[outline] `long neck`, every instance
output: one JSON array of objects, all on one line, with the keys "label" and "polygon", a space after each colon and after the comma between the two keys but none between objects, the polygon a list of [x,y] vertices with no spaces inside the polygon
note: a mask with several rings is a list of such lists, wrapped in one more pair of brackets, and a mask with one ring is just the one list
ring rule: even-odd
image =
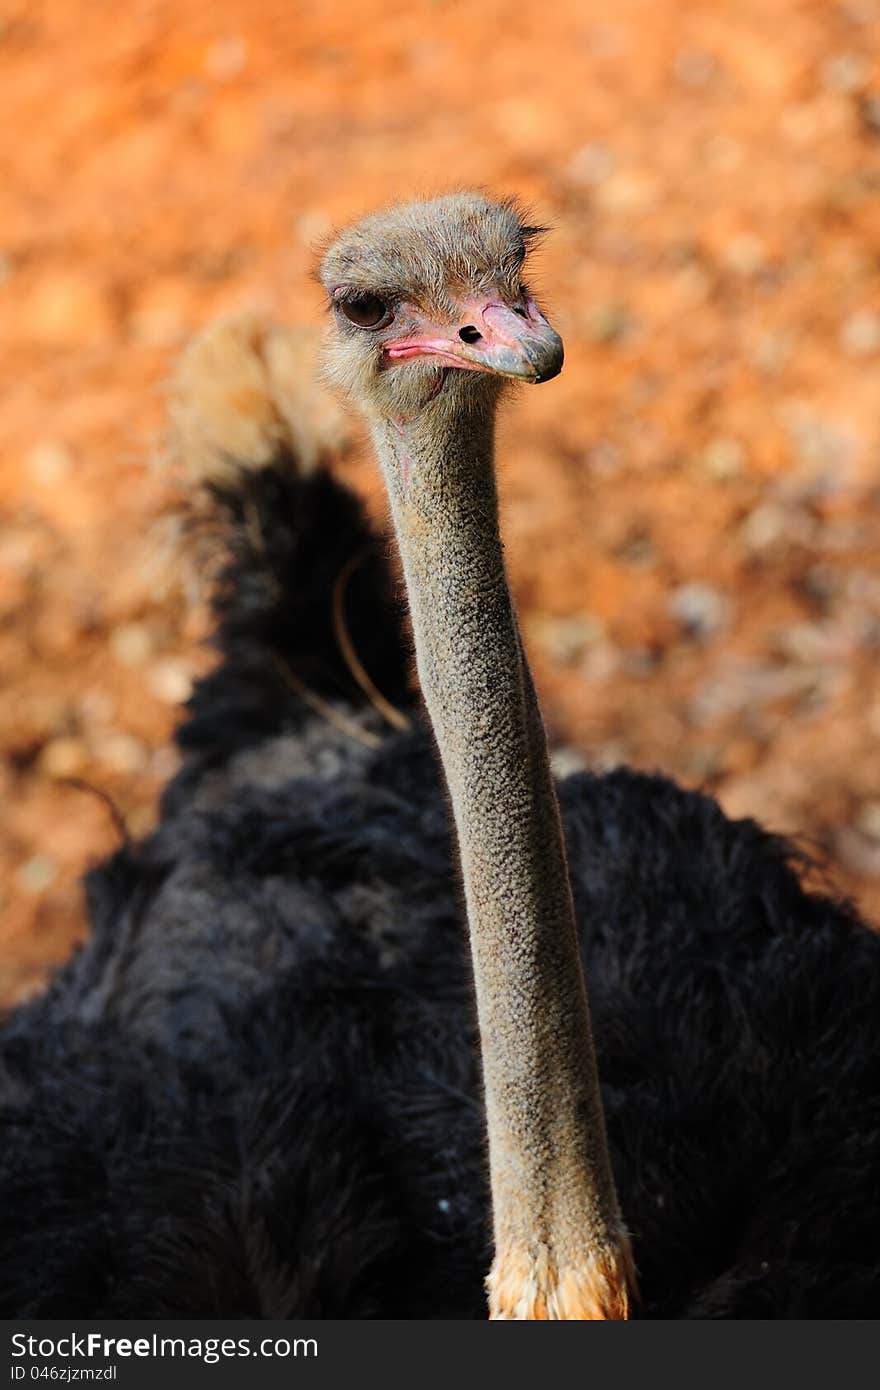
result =
[{"label": "long neck", "polygon": [[473,959],[487,1116],[496,1259],[488,1281],[493,1317],[624,1317],[631,1267],[610,1170],[584,982],[580,965],[559,812],[549,765],[545,735],[505,576],[493,463],[494,408],[469,408],[464,395],[438,402],[408,424],[377,421],[373,427],[402,559],[415,639],[418,672],[450,793],[458,839]]}]

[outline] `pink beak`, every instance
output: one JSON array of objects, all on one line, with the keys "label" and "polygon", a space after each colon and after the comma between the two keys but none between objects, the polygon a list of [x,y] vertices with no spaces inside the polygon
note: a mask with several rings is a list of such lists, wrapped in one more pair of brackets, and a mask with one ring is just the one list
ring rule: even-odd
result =
[{"label": "pink beak", "polygon": [[546,381],[558,374],[562,366],[564,353],[562,340],[530,299],[517,310],[493,298],[466,301],[462,325],[452,329],[423,319],[417,310],[410,311],[418,325],[415,331],[405,337],[388,341],[384,346],[385,356],[392,361],[419,356],[431,356],[454,368],[476,370],[532,382]]}]

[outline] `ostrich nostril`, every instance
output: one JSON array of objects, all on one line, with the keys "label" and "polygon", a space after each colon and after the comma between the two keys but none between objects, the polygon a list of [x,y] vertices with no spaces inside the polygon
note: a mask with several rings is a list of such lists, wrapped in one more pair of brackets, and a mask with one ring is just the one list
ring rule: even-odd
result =
[{"label": "ostrich nostril", "polygon": [[481,339],[482,335],[475,326],[469,325],[459,329],[459,338],[466,343],[473,344]]}]

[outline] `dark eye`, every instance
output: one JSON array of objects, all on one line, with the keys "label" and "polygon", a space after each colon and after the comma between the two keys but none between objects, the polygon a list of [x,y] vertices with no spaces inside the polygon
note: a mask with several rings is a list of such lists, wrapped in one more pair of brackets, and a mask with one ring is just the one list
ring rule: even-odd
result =
[{"label": "dark eye", "polygon": [[389,309],[385,302],[376,295],[366,293],[342,300],[339,306],[346,317],[355,325],[364,328],[373,329],[384,325],[390,318]]}]

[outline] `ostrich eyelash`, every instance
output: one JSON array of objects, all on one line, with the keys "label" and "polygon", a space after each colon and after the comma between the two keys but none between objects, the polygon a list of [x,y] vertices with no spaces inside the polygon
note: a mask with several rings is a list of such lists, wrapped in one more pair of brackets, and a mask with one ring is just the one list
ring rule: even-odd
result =
[{"label": "ostrich eyelash", "polygon": [[343,303],[350,303],[364,297],[369,296],[380,299],[391,308],[395,308],[399,295],[398,291],[352,286],[340,286],[331,291],[330,298],[332,306],[337,306]]}]

